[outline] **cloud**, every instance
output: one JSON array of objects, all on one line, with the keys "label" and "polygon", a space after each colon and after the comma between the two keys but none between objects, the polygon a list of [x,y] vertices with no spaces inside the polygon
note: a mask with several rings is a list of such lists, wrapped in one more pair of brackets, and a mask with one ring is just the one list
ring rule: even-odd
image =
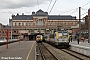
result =
[{"label": "cloud", "polygon": [[[25,7],[33,7],[37,5],[38,5],[39,2],[39,6],[41,4],[43,4],[48,1],[49,1],[51,0],[0,0],[0,9],[12,9]],[[38,3],[36,2],[38,1]]]}]

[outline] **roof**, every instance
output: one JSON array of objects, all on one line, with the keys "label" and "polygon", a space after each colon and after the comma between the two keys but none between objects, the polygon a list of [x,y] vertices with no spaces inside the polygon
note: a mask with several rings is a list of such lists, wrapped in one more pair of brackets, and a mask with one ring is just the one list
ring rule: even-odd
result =
[{"label": "roof", "polygon": [[6,25],[2,25],[2,28],[6,29],[10,29],[10,26]]},{"label": "roof", "polygon": [[[35,13],[31,15],[21,15],[17,14],[16,16],[14,15],[13,15],[11,20],[33,20],[33,17],[36,16],[45,16],[46,17],[47,15],[49,21],[50,20],[76,20],[76,19],[75,15],[74,17],[70,15],[48,15],[48,12],[45,12],[40,9],[41,10],[39,10]],[[33,12],[32,11],[32,13],[33,13]]]},{"label": "roof", "polygon": [[39,10],[35,13],[40,12],[45,12],[41,10],[41,9]]},{"label": "roof", "polygon": [[[63,16],[61,15],[48,15],[47,18],[48,16],[48,20],[75,20],[77,18],[75,17],[71,17],[73,16],[67,15],[68,16],[64,15]],[[33,16],[46,16],[44,15],[18,15],[14,17],[13,16],[12,20],[33,20]]]},{"label": "roof", "polygon": [[32,15],[17,15],[13,17],[12,20],[32,20],[33,19]]},{"label": "roof", "polygon": [[49,15],[48,18],[50,20],[75,20],[76,18],[77,17],[73,17],[70,15]]}]

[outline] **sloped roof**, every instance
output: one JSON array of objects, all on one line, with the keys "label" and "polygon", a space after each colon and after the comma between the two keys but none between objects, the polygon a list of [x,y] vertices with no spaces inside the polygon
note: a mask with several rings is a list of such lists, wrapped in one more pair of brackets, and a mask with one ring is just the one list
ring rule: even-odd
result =
[{"label": "sloped roof", "polygon": [[73,17],[69,15],[49,15],[48,18],[50,20],[75,20],[76,18],[77,17]]},{"label": "sloped roof", "polygon": [[6,25],[2,25],[2,28],[6,29],[10,29],[10,26]]},{"label": "sloped roof", "polygon": [[39,10],[35,13],[40,12],[45,12],[41,10],[41,9]]},{"label": "sloped roof", "polygon": [[[67,15],[68,16],[64,15],[63,16],[61,15],[48,15],[47,18],[48,16],[48,20],[75,20],[77,18],[75,17],[71,17],[73,16]],[[33,20],[33,16],[46,16],[44,15],[18,15],[14,17],[13,16],[12,20]]]},{"label": "sloped roof", "polygon": [[77,18],[70,15],[48,15],[48,12],[45,12],[40,9],[41,10],[39,10],[33,15],[34,14],[30,15],[19,15],[19,14],[15,16],[14,14],[11,20],[33,20],[33,17],[36,16],[47,16],[48,18],[48,20],[75,20]]},{"label": "sloped roof", "polygon": [[17,15],[13,17],[12,20],[32,20],[33,19],[32,15]]}]

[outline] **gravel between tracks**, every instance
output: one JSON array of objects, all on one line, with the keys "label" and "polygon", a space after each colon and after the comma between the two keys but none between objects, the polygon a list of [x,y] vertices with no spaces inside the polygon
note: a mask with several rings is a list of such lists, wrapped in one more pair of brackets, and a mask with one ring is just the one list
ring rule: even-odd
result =
[{"label": "gravel between tracks", "polygon": [[79,59],[78,59],[62,51],[61,50],[54,47],[46,43],[42,43],[55,55],[58,59],[59,60],[81,60]]}]

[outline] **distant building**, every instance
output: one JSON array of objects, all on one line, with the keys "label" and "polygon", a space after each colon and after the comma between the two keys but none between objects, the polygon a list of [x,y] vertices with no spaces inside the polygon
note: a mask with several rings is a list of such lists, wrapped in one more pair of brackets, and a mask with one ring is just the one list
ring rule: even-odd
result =
[{"label": "distant building", "polygon": [[82,23],[81,30],[87,30],[88,28],[88,24],[90,20],[90,9],[88,9],[88,15],[87,15],[84,17],[82,18],[86,21],[85,22],[83,25]]},{"label": "distant building", "polygon": [[0,39],[2,39],[6,38],[6,29],[8,29],[8,39],[12,38],[11,37],[11,30],[10,26],[6,25],[4,25],[0,23]]},{"label": "distant building", "polygon": [[[19,15],[17,12],[17,15],[12,15],[12,17],[13,18],[9,19],[9,25],[12,27],[13,33],[14,38],[16,34],[16,36],[19,34],[23,34],[21,35],[27,34],[28,35],[36,33],[41,33],[45,34],[56,31],[58,29],[71,29],[71,26],[76,26],[78,23],[78,21],[75,16],[67,15],[48,15],[48,12],[45,12],[40,9],[41,10],[39,10],[36,12],[32,12],[32,14],[30,15],[24,15],[24,13],[21,14],[23,15]],[[73,31],[75,30],[72,31],[74,32],[77,30]]]}]

